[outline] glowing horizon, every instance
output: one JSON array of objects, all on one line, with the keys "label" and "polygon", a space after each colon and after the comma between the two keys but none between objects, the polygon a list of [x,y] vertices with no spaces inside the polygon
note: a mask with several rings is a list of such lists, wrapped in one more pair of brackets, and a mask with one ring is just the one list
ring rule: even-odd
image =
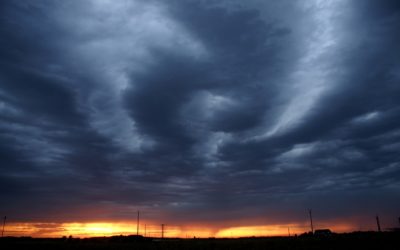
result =
[{"label": "glowing horizon", "polygon": [[[69,222],[64,223],[52,222],[15,222],[7,223],[5,229],[4,236],[12,236],[19,237],[24,236],[50,238],[67,237],[71,236],[80,238],[99,237],[106,237],[120,235],[126,236],[131,235],[136,235],[136,223],[131,221],[129,222]],[[252,237],[277,236],[292,236],[301,234],[310,231],[310,227],[307,221],[302,223],[279,224],[269,225],[242,225],[223,227],[204,226],[198,225],[191,226],[165,225],[164,238],[206,238],[210,237],[223,238]],[[139,228],[139,235],[157,238],[161,238],[161,224],[142,222]],[[330,222],[323,222],[321,226],[316,228],[328,228],[335,232],[340,233],[350,232],[359,230],[362,228],[351,223],[342,222],[325,227]],[[363,227],[363,230],[372,230],[368,227]]]}]

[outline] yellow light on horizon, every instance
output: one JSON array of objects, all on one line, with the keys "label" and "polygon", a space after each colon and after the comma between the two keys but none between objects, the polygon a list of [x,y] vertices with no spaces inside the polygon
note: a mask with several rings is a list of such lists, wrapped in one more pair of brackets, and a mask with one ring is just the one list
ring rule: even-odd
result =
[{"label": "yellow light on horizon", "polygon": [[99,222],[94,222],[92,223],[63,223],[62,226],[67,234],[79,237],[88,237],[105,236],[120,235],[120,234],[124,235],[133,234],[134,229],[136,228],[136,224],[132,223],[121,223]]},{"label": "yellow light on horizon", "polygon": [[233,237],[249,237],[274,236],[287,236],[288,234],[288,226],[291,227],[290,226],[294,227],[294,225],[284,225],[285,226],[279,225],[275,225],[271,226],[248,226],[234,227],[223,229],[222,229],[214,236],[222,238],[224,237],[228,238]]},{"label": "yellow light on horizon", "polygon": [[[118,235],[132,235],[136,234],[136,222],[98,222],[76,223],[16,223],[9,223],[6,227],[5,236],[21,236],[44,237],[59,237],[63,236],[84,237],[98,237]],[[309,227],[307,223],[299,224],[287,224],[262,226],[258,225],[254,226],[248,225],[233,227],[222,227],[224,228],[203,225],[201,226],[182,226],[166,225],[164,237],[194,238],[193,237],[199,238],[216,237],[220,238],[231,237],[287,236],[289,227],[291,235],[303,233],[309,231]],[[348,232],[359,229],[355,225],[343,222],[331,223],[326,222],[320,224],[320,228],[328,228],[335,232]],[[160,224],[153,222],[142,222],[140,226],[139,234],[144,235],[144,225],[147,224],[147,229],[146,236],[151,237],[161,237],[161,229]]]}]

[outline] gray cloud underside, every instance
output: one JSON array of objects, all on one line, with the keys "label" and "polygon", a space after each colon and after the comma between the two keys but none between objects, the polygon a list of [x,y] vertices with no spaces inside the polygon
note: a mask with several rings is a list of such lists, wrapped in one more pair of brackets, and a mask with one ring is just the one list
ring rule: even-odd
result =
[{"label": "gray cloud underside", "polygon": [[[51,220],[80,219],[130,218],[130,213],[138,208],[149,211],[156,219],[223,221],[242,217],[250,211],[253,218],[265,216],[274,222],[303,220],[305,208],[315,207],[324,218],[383,212],[390,216],[398,212],[400,188],[400,53],[400,7],[398,1],[335,1],[318,3],[313,1],[120,1],[2,1],[0,11],[0,194],[2,201],[1,212],[19,219]],[[92,209],[99,209],[99,213],[85,213]]]}]

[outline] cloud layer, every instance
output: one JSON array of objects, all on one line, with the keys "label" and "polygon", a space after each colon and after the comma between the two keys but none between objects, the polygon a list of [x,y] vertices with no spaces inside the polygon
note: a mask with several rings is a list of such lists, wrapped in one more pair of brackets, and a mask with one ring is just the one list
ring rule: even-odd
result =
[{"label": "cloud layer", "polygon": [[198,223],[221,224],[246,220],[253,224],[286,223],[306,220],[305,210],[312,207],[321,219],[368,217],[380,212],[390,226],[398,215],[400,188],[400,53],[400,6],[398,1],[267,1],[67,1],[44,1],[2,1],[0,11],[0,182],[1,212],[18,221],[87,221],[132,219],[137,208],[146,212],[151,219],[183,224]]}]

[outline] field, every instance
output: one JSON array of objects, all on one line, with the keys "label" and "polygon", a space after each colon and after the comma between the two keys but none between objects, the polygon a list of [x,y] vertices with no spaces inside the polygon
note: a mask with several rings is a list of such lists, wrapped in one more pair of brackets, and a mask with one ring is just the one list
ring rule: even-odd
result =
[{"label": "field", "polygon": [[368,232],[361,233],[335,234],[330,236],[320,237],[313,237],[309,236],[299,237],[273,237],[251,238],[223,239],[216,239],[212,238],[206,239],[167,239],[145,238],[133,236],[129,237],[120,236],[112,237],[82,239],[68,238],[47,239],[43,238],[33,238],[25,237],[23,238],[11,237],[0,238],[0,249],[6,250],[11,249],[22,249],[33,250],[38,249],[42,250],[51,249],[108,249],[113,250],[122,249],[141,249],[146,250],[159,249],[196,250],[205,249],[216,250],[220,249],[227,250],[239,250],[243,249],[250,250],[265,249],[270,250],[293,249],[308,249],[312,250],[321,249],[377,249],[382,250],[391,249],[395,250],[400,249],[400,234],[385,232],[380,233]]}]

